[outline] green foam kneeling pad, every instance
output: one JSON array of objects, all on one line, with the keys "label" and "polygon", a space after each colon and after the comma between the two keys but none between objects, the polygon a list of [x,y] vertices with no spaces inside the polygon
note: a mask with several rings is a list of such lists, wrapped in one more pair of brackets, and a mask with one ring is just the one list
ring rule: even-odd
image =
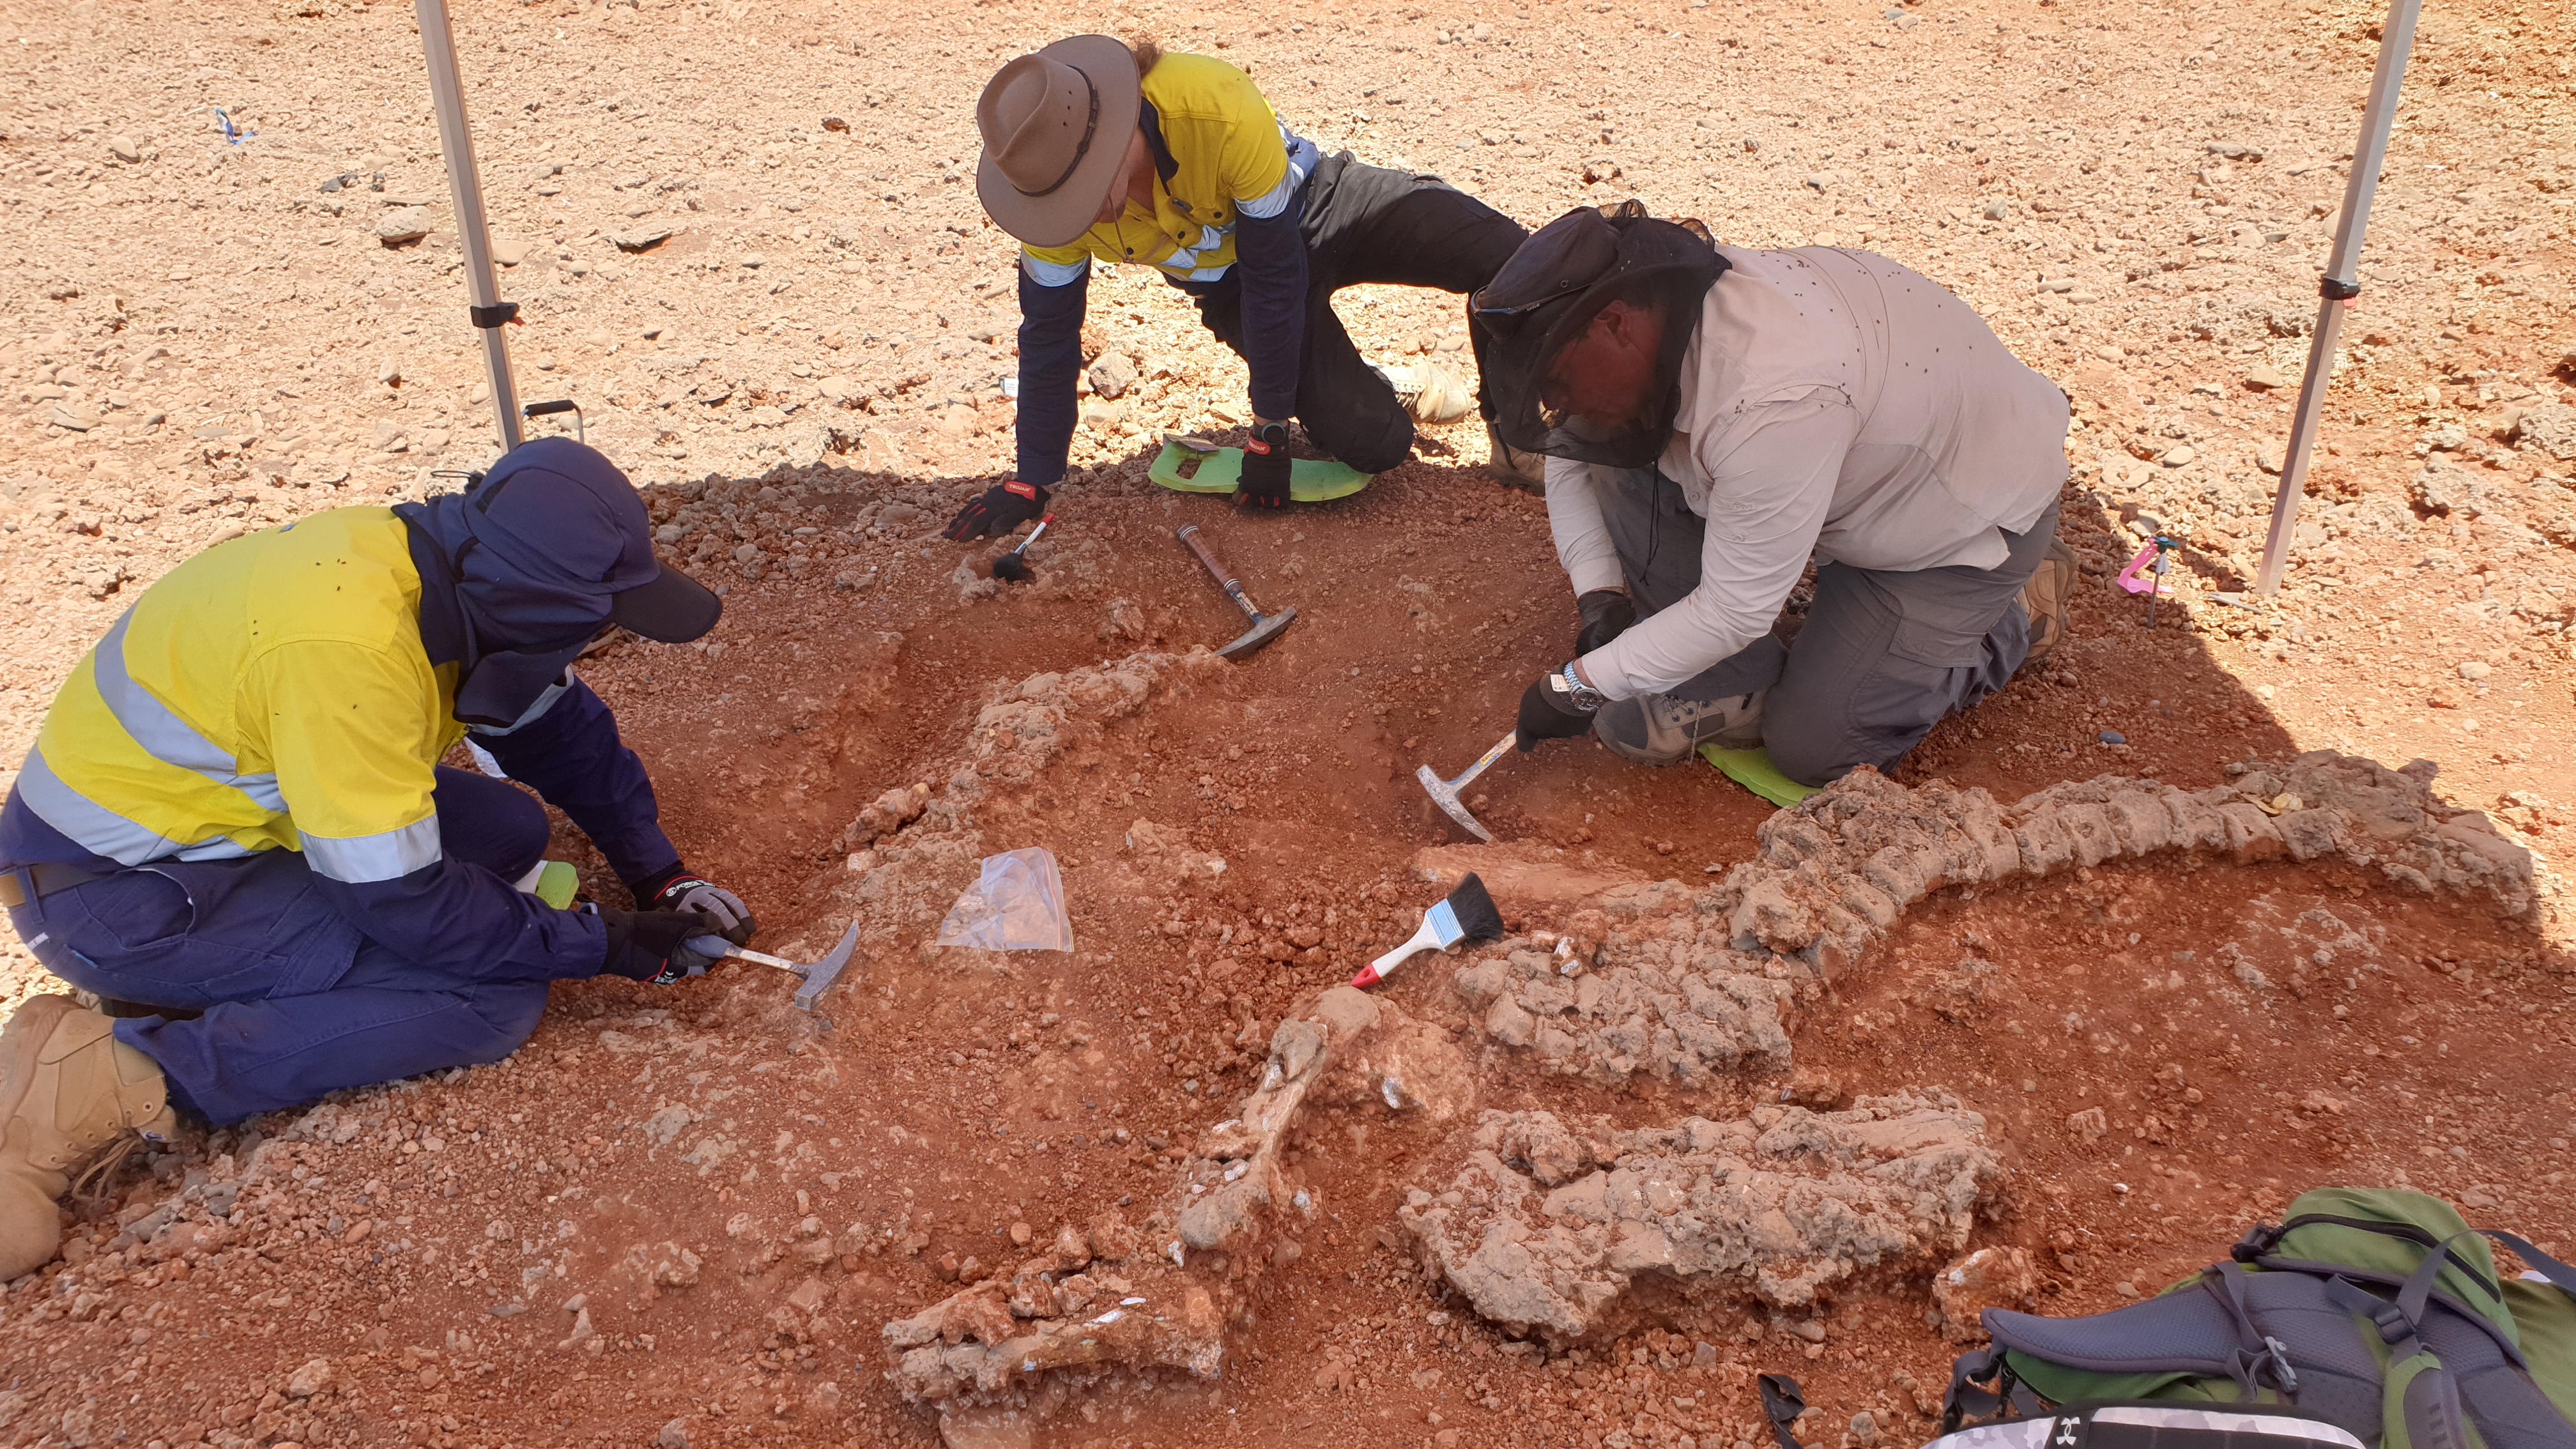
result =
[{"label": "green foam kneeling pad", "polygon": [[[1167,442],[1148,470],[1152,481],[1168,489],[1202,494],[1233,493],[1239,485],[1243,456],[1242,449],[1229,447],[1204,452]],[[1297,503],[1324,502],[1352,495],[1366,487],[1375,475],[1362,473],[1336,460],[1297,459],[1292,462],[1290,496]],[[1184,471],[1194,459],[1198,465],[1184,477]]]},{"label": "green foam kneeling pad", "polygon": [[1765,748],[1724,749],[1712,744],[1701,746],[1699,753],[1722,773],[1757,796],[1781,808],[1795,805],[1821,788],[1803,785],[1788,778],[1773,764]]}]

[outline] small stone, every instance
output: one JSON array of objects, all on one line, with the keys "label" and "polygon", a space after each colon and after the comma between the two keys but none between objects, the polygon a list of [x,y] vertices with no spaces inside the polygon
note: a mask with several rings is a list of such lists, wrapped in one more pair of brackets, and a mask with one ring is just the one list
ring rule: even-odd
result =
[{"label": "small stone", "polygon": [[49,425],[77,432],[86,432],[98,426],[101,420],[95,412],[62,404],[56,404],[48,409],[45,420]]},{"label": "small stone", "polygon": [[762,551],[757,545],[745,543],[738,546],[733,552],[733,556],[738,565],[749,565],[755,563],[762,557]]},{"label": "small stone", "polygon": [[2576,407],[2560,404],[2545,404],[2529,408],[2517,421],[2513,437],[2518,444],[2538,447],[2560,462],[2576,462]]},{"label": "small stone", "polygon": [[2286,385],[2286,380],[2279,369],[2267,363],[2257,365],[2249,370],[2245,380],[2248,386],[2266,390],[2277,389]]},{"label": "small stone", "polygon": [[2463,679],[2474,681],[2482,681],[2489,677],[2492,672],[2491,666],[2483,661],[2472,660],[2461,663],[2458,667],[2458,672]]},{"label": "small stone", "polygon": [[765,258],[762,253],[747,253],[740,259],[740,265],[747,269],[758,269],[765,265]]},{"label": "small stone", "polygon": [[306,1399],[324,1391],[331,1385],[334,1375],[333,1366],[327,1358],[318,1357],[308,1361],[292,1373],[286,1385],[285,1392],[290,1399]]},{"label": "small stone", "polygon": [[609,236],[609,240],[623,252],[643,252],[659,245],[675,234],[675,228],[665,223],[650,222]]},{"label": "small stone", "polygon": [[2117,1282],[2113,1285],[2114,1291],[2124,1298],[2134,1299],[2140,1296],[2140,1292],[2132,1282],[2124,1280]]},{"label": "small stone", "polygon": [[1105,400],[1115,400],[1134,385],[1138,377],[1137,365],[1124,355],[1115,351],[1103,353],[1091,366],[1087,374],[1095,394]]},{"label": "small stone", "polygon": [[2105,729],[2099,732],[2097,737],[2100,743],[2111,745],[2118,745],[2127,743],[2124,735],[2117,731]]},{"label": "small stone", "polygon": [[496,238],[491,241],[492,258],[497,264],[504,267],[515,267],[525,260],[534,247],[534,242],[518,239]]},{"label": "small stone", "polygon": [[682,1419],[675,1418],[661,1427],[655,1438],[655,1449],[690,1449],[690,1442]]},{"label": "small stone", "polygon": [[1009,1236],[1013,1244],[1018,1247],[1027,1247],[1033,1238],[1033,1229],[1027,1222],[1014,1222],[1009,1229]]},{"label": "small stone", "polygon": [[387,212],[376,225],[375,234],[379,241],[389,247],[396,247],[416,242],[429,234],[430,226],[426,209],[418,207],[404,207]]},{"label": "small stone", "polygon": [[1852,1416],[1849,1426],[1851,1437],[1856,1443],[1864,1445],[1872,1443],[1879,1437],[1879,1431],[1874,1414],[1866,1409]]},{"label": "small stone", "polygon": [[1986,220],[1999,221],[2006,219],[2009,213],[2009,201],[2000,197],[1989,200],[1982,209],[1982,215]]},{"label": "small stone", "polygon": [[668,546],[680,542],[686,531],[683,525],[672,523],[668,523],[659,526],[655,531],[654,537],[657,545]]},{"label": "small stone", "polygon": [[2248,142],[2229,140],[2211,141],[2207,148],[2209,153],[2228,160],[2261,161],[2265,153],[2261,147]]},{"label": "small stone", "polygon": [[2193,462],[2196,457],[2196,451],[2188,445],[2180,445],[2164,453],[2159,460],[2162,465],[2169,468],[2178,468],[2186,466]]},{"label": "small stone", "polygon": [[119,134],[110,138],[107,144],[109,153],[117,161],[130,164],[141,161],[141,149],[131,137]]}]

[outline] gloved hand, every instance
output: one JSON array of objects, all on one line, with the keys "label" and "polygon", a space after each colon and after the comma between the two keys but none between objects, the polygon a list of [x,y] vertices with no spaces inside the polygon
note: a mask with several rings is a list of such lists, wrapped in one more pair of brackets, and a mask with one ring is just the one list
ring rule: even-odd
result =
[{"label": "gloved hand", "polygon": [[710,930],[737,945],[747,945],[756,932],[756,921],[740,897],[677,864],[659,875],[629,886],[639,909],[659,911],[697,911],[711,922]]},{"label": "gloved hand", "polygon": [[608,939],[602,972],[651,984],[670,984],[705,972],[715,958],[687,948],[684,943],[693,937],[716,933],[710,920],[694,911],[620,911],[591,907],[607,928]]},{"label": "gloved hand", "polygon": [[1050,494],[1046,488],[1012,480],[993,486],[977,499],[964,506],[942,533],[945,538],[959,542],[972,542],[991,536],[1005,536],[1024,522],[1044,514]]},{"label": "gloved hand", "polygon": [[1232,499],[1238,507],[1246,505],[1276,509],[1289,503],[1293,467],[1288,449],[1286,424],[1274,422],[1258,425],[1246,440],[1238,488]]},{"label": "gloved hand", "polygon": [[1574,737],[1591,731],[1594,718],[1592,713],[1576,709],[1557,674],[1543,675],[1526,690],[1520,701],[1516,733],[1518,750],[1529,753],[1542,740]]},{"label": "gloved hand", "polygon": [[1633,603],[1625,592],[1613,589],[1600,589],[1584,593],[1578,599],[1580,626],[1574,651],[1577,656],[1587,654],[1611,642],[1637,621],[1638,615]]}]

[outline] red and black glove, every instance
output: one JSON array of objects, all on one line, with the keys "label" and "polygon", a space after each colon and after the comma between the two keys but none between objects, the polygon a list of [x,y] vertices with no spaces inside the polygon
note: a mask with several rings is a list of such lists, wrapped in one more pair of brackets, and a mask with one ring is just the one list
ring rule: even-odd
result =
[{"label": "red and black glove", "polygon": [[1021,524],[1045,513],[1050,494],[1048,489],[1014,480],[996,485],[960,510],[943,532],[943,537],[956,542],[968,542],[1009,534]]},{"label": "red and black glove", "polygon": [[1289,503],[1292,471],[1286,424],[1274,422],[1257,426],[1246,440],[1238,488],[1232,499],[1236,505],[1277,509]]},{"label": "red and black glove", "polygon": [[621,911],[592,907],[607,929],[607,945],[601,972],[651,984],[670,984],[703,973],[718,958],[689,948],[685,943],[694,938],[718,934],[711,920],[694,911]]}]

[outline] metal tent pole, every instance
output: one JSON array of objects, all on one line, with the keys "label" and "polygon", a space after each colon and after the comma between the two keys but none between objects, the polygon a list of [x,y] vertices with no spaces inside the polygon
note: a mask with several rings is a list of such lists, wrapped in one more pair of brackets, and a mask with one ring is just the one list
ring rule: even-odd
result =
[{"label": "metal tent pole", "polygon": [[2356,269],[2369,214],[2381,172],[2421,0],[2391,0],[2365,110],[2361,137],[2356,146],[2334,247],[2320,286],[2321,301],[2298,402],[2283,459],[2273,514],[2254,590],[2261,595],[2277,593],[2284,572],[2311,452],[2315,443],[2345,311],[2360,291]]},{"label": "metal tent pole", "polygon": [[500,300],[478,171],[467,122],[453,35],[446,0],[415,0],[416,16],[424,48],[444,163],[448,173],[470,299],[470,319],[482,336],[490,392],[504,454],[523,442],[523,428],[503,327],[517,316],[517,305]]}]

